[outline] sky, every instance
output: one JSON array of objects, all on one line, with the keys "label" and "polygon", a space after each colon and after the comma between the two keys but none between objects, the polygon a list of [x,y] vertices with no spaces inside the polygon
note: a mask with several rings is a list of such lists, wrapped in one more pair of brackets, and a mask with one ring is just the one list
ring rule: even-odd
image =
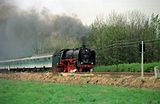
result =
[{"label": "sky", "polygon": [[109,15],[112,11],[123,13],[133,10],[138,10],[145,13],[145,14],[150,16],[153,13],[160,14],[160,0],[15,0],[18,7],[25,10],[29,8],[33,7],[37,9],[47,8],[48,10],[54,14],[60,14],[58,15],[64,14],[70,16],[75,16],[79,18],[83,23],[84,24],[88,25],[92,23],[98,15],[99,16],[105,16]]}]

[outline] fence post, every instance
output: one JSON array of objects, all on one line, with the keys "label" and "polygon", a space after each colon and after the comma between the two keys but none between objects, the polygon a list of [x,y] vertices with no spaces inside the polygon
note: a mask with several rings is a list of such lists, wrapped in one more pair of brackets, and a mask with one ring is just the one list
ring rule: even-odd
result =
[{"label": "fence post", "polygon": [[155,66],[154,69],[155,74],[155,78],[160,78],[160,71],[158,66]]},{"label": "fence post", "polygon": [[143,40],[142,42],[141,45],[142,43],[141,50],[141,77],[143,78],[144,75],[143,70],[144,72],[143,65],[143,60],[144,56],[143,58],[144,54],[143,51],[144,53],[144,49]]}]

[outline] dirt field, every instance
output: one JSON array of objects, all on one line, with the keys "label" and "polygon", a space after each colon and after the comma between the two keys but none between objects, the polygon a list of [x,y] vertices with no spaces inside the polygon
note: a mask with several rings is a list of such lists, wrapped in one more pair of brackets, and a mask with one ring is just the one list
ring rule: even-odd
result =
[{"label": "dirt field", "polygon": [[160,89],[160,79],[156,79],[153,77],[146,77],[142,79],[140,77],[132,76],[123,76],[125,75],[117,76],[106,75],[104,76],[97,76],[93,75],[89,76],[88,75],[84,76],[75,75],[65,76],[67,75],[62,76],[57,74],[49,73],[11,73],[5,74],[0,73],[0,78],[12,79],[19,80],[30,80],[44,82],[62,83],[66,83],[83,84],[88,84],[86,83],[93,84],[106,85],[119,86],[128,87],[145,88],[153,88]]}]

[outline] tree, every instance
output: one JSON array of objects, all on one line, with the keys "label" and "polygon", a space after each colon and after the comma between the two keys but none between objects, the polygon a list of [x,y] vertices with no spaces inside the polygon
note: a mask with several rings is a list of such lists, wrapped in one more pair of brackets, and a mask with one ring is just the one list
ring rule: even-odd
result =
[{"label": "tree", "polygon": [[[126,14],[119,14],[114,12],[107,17],[106,16],[106,21],[104,18],[100,17],[97,18],[94,23],[90,26],[91,30],[89,34],[89,40],[88,42],[89,46],[96,50],[97,56],[97,63],[100,64],[106,65],[110,64],[129,63],[139,62],[140,61],[139,50],[139,42],[143,40],[147,42],[146,46],[147,50],[145,54],[146,55],[145,60],[145,62],[151,62],[152,60],[156,60],[160,59],[160,58],[155,58],[155,57],[159,57],[158,53],[160,48],[157,42],[151,42],[147,40],[154,40],[155,38],[155,33],[158,31],[155,28],[155,24],[158,24],[157,22],[155,23],[155,21],[159,21],[159,17],[155,16],[152,16],[151,20],[145,15],[142,13],[138,11],[131,11]],[[130,44],[130,43],[134,43],[135,44]]]}]

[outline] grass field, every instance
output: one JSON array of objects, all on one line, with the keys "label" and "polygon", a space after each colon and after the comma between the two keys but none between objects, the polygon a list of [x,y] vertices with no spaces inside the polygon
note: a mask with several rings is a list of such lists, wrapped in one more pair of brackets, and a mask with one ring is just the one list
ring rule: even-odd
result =
[{"label": "grass field", "polygon": [[12,80],[0,79],[0,104],[160,104],[160,90],[143,89],[127,88],[118,87],[106,86],[95,85],[85,84],[82,85],[78,84],[65,84],[45,83],[26,81],[18,81]]},{"label": "grass field", "polygon": [[[131,64],[121,64],[115,65],[101,66],[96,66],[94,69],[94,71],[99,72],[105,72],[103,71],[112,72],[140,72],[141,70],[141,64],[139,63],[133,63]],[[147,72],[153,72],[154,71],[154,67],[157,66],[159,66],[160,68],[160,62],[154,62],[152,63],[144,63],[144,71]]]}]

